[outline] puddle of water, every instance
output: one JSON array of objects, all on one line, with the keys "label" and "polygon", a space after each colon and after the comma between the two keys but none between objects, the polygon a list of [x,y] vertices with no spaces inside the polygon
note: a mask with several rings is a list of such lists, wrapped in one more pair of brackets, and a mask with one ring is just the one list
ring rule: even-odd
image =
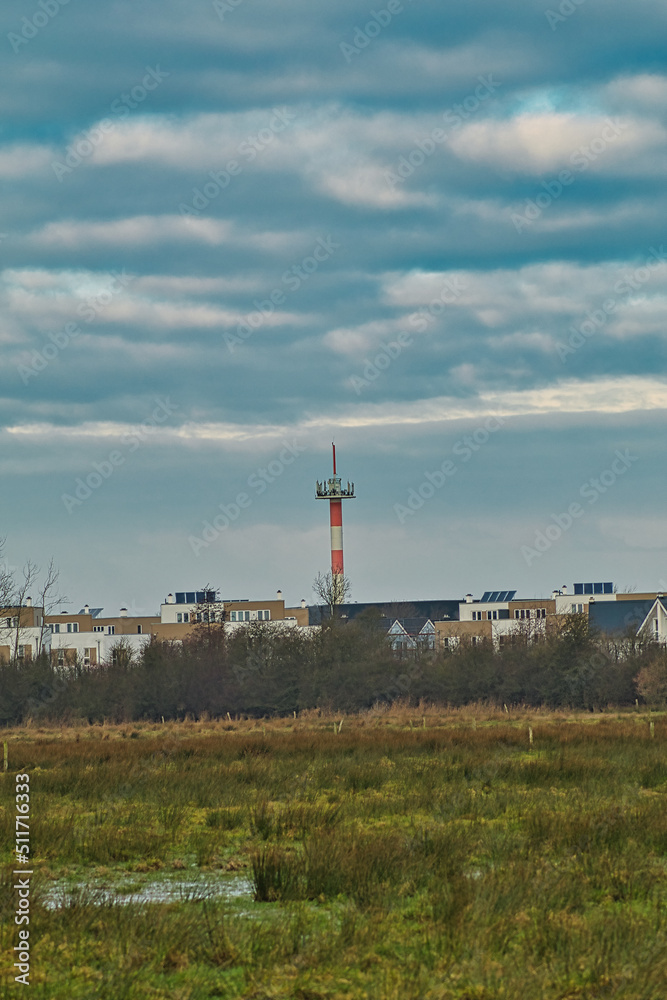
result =
[{"label": "puddle of water", "polygon": [[87,882],[54,885],[44,894],[44,906],[52,910],[79,905],[97,905],[101,906],[116,905],[188,902],[221,897],[228,899],[252,899],[253,891],[252,882],[245,876],[235,875],[211,878],[159,880],[147,883],[137,890],[129,891],[111,887],[106,883],[93,879]]}]

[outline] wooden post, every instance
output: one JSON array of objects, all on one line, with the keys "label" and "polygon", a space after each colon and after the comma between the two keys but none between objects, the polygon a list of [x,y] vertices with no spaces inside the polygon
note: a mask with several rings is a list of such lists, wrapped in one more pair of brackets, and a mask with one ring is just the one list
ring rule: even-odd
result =
[{"label": "wooden post", "polygon": [[4,764],[3,768],[5,772],[8,770],[8,744],[6,740],[3,742]]}]

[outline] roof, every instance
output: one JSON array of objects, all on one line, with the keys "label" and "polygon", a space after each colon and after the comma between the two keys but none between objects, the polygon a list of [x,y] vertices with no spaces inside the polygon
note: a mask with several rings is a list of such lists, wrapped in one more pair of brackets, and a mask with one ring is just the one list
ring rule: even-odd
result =
[{"label": "roof", "polygon": [[[390,618],[392,622],[398,619],[402,621],[413,617],[420,618],[424,621],[459,620],[459,607],[463,599],[445,600],[365,602],[352,603],[341,605],[338,610],[340,616],[352,620],[367,609],[374,608],[384,617]],[[309,624],[316,625],[329,617],[328,607],[315,605],[309,607]]]},{"label": "roof", "polygon": [[435,629],[433,624],[430,619],[420,618],[413,618],[397,619],[383,618],[379,620],[384,624],[388,624],[388,631],[391,633],[402,631],[406,634],[413,636],[430,634],[431,635],[435,633]]},{"label": "roof", "polygon": [[638,630],[656,601],[652,600],[632,600],[630,601],[607,601],[593,602],[589,604],[589,623],[605,634],[625,635],[630,629]]}]

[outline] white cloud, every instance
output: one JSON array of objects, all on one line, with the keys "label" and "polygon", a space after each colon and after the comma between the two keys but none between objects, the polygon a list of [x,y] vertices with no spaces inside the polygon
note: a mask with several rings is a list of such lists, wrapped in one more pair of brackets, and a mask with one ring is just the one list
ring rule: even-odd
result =
[{"label": "white cloud", "polygon": [[646,172],[647,164],[638,158],[663,149],[667,133],[657,122],[627,117],[623,118],[568,112],[521,113],[510,120],[487,120],[471,122],[451,137],[450,146],[460,159],[524,174],[536,175],[568,169],[575,172],[626,169],[641,173]]},{"label": "white cloud", "polygon": [[0,150],[0,180],[20,179],[26,176],[41,173],[47,169],[53,157],[53,151],[45,146],[34,144],[17,144]]},{"label": "white cloud", "polygon": [[[538,416],[556,418],[562,415],[580,416],[584,421],[591,415],[660,411],[667,411],[667,379],[628,377],[593,380],[564,380],[542,388],[519,391],[482,392],[472,398],[438,397],[415,401],[351,405],[308,416],[291,424],[260,424],[205,421],[199,422],[190,421],[179,426],[160,427],[151,432],[151,438],[164,444],[257,445],[292,434],[319,439],[323,430],[329,431],[332,426],[349,429],[386,431],[394,436],[399,428],[408,432],[494,416],[514,420],[532,420]],[[47,442],[119,438],[132,432],[133,425],[121,422],[93,421],[67,426],[44,421],[7,426],[3,431],[9,438]]]},{"label": "white cloud", "polygon": [[102,246],[143,247],[158,244],[166,240],[203,243],[212,246],[218,246],[230,241],[232,224],[220,219],[187,217],[174,214],[153,216],[143,215],[100,222],[71,220],[47,223],[44,227],[30,234],[28,239],[34,246],[75,250],[82,250]]}]

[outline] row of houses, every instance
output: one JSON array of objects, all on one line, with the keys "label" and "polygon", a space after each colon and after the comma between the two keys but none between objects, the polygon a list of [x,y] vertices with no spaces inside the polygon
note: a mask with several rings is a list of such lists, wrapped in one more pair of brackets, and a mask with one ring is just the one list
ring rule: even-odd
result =
[{"label": "row of houses", "polygon": [[[667,598],[661,593],[619,593],[611,583],[583,583],[553,591],[549,598],[516,598],[516,591],[487,591],[477,600],[470,594],[459,600],[344,604],[336,610],[343,621],[351,622],[362,615],[373,627],[383,631],[393,649],[400,652],[418,649],[452,649],[462,644],[492,643],[497,648],[520,633],[536,640],[570,613],[586,614],[594,628],[609,636],[641,635],[667,644]],[[103,609],[86,605],[77,613],[44,614],[44,609],[33,606],[29,598],[24,607],[0,609],[0,660],[33,658],[44,650],[59,665],[78,663],[88,666],[114,661],[120,649],[136,654],[151,637],[178,642],[191,635],[197,625],[223,621],[231,631],[259,621],[277,629],[322,627],[329,610],[320,606],[307,606],[303,599],[298,607],[286,607],[281,591],[271,600],[221,599],[217,591],[170,592],[155,616],[135,616],[122,607],[117,616],[103,616]]]},{"label": "row of houses", "polygon": [[163,640],[181,641],[191,635],[196,626],[202,623],[224,621],[231,631],[257,621],[270,623],[277,628],[308,626],[308,610],[304,600],[298,608],[286,608],[281,591],[271,600],[253,601],[243,599],[221,600],[217,592],[211,591],[171,592],[160,606],[159,614],[151,616],[130,615],[125,607],[115,616],[105,616],[102,608],[86,605],[76,614],[66,611],[56,614],[44,614],[44,609],[33,605],[29,597],[22,608],[0,609],[0,660],[33,658],[41,652],[48,652],[58,665],[80,663],[87,666],[114,661],[120,649],[137,654],[152,637]]},{"label": "row of houses", "polygon": [[[378,626],[386,630],[390,643],[395,650],[410,650],[418,648],[452,649],[461,644],[493,643],[496,649],[519,634],[533,640],[544,636],[549,629],[559,627],[567,614],[585,614],[594,629],[609,637],[619,638],[639,635],[657,642],[667,643],[667,596],[659,592],[641,593],[620,593],[611,582],[575,583],[571,589],[565,586],[553,591],[549,598],[516,598],[516,591],[487,591],[477,600],[469,593],[460,601],[431,601],[399,602],[391,605],[391,615],[387,616],[387,606],[379,603],[346,604],[338,612],[349,621],[368,611],[379,614]],[[311,624],[322,622],[323,608],[310,609]]]}]

